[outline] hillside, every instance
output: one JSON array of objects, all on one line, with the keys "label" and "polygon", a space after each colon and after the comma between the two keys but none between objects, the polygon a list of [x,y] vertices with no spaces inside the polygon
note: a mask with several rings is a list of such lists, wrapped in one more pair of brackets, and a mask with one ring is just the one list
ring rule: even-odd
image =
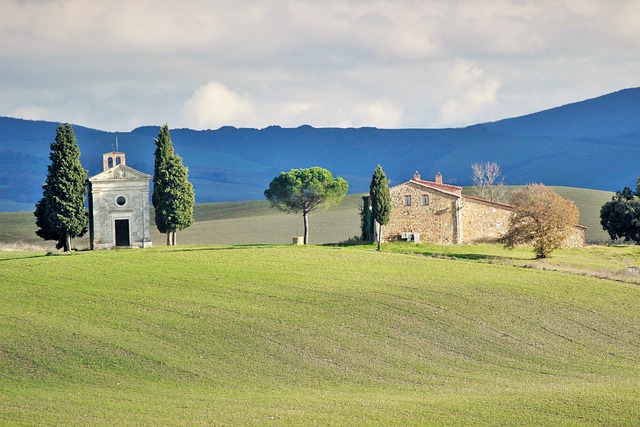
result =
[{"label": "hillside", "polygon": [[[313,128],[305,125],[294,129],[272,126],[261,130],[227,127],[216,130],[197,131],[186,129],[171,130],[175,149],[189,167],[198,202],[260,200],[270,180],[281,171],[319,165],[346,179],[352,193],[367,191],[371,175],[377,164],[381,164],[393,184],[405,181],[417,170],[426,178],[440,171],[448,184],[470,185],[472,162],[493,161],[501,164],[507,184],[516,185],[537,182],[552,185],[615,191],[634,184],[639,173],[636,160],[640,157],[640,122],[635,119],[640,109],[640,87],[518,118],[455,129],[439,129]],[[40,197],[48,163],[49,145],[55,135],[56,123],[36,122],[0,117],[0,211],[29,210]],[[120,150],[126,152],[128,165],[147,173],[152,173],[154,144],[159,128],[155,126],[140,127],[129,132],[112,133],[75,126],[81,149],[81,160],[91,176],[101,171],[102,153],[114,150],[117,136]]]},{"label": "hillside", "polygon": [[523,116],[485,124],[488,129],[508,133],[524,136],[532,136],[576,139],[574,138],[594,139],[638,134],[638,117],[640,117],[640,106],[638,90],[624,90],[592,99]]},{"label": "hillside", "polygon": [[408,255],[326,247],[214,247],[90,252],[53,256],[0,253],[0,377],[0,424],[7,425],[445,425],[535,425],[628,426],[640,419],[640,298],[638,286],[551,272]]},{"label": "hillside", "polygon": [[[238,202],[220,202],[196,204],[194,211],[194,225],[178,233],[178,243],[184,245],[223,244],[241,245],[246,244],[277,244],[292,243],[292,237],[300,235],[303,229],[301,215],[286,214],[271,208],[266,200]],[[320,210],[310,214],[311,244],[339,243],[360,235],[360,222],[359,211],[361,204],[361,195],[351,194],[338,206],[329,210]],[[609,240],[607,233],[603,231],[599,223],[599,214],[602,204],[611,199],[612,193],[603,191],[561,187],[554,187],[554,190],[564,197],[575,202],[580,211],[580,223],[588,227],[586,238],[588,242],[600,242]],[[53,243],[42,241],[35,233],[35,221],[31,211],[25,212],[0,212],[0,223],[4,224],[0,231],[0,243],[11,246],[16,244],[33,245],[48,249],[53,247]],[[152,240],[155,245],[165,245],[165,237],[152,227]],[[74,245],[79,248],[88,247],[88,238],[74,239]],[[463,193],[473,195],[473,188],[464,188]],[[510,192],[517,187],[508,187]]]}]

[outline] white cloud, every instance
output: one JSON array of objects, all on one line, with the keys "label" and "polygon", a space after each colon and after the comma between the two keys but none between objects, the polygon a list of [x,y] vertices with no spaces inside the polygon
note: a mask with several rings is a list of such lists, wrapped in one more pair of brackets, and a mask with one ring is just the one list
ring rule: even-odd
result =
[{"label": "white cloud", "polygon": [[13,117],[25,119],[30,120],[54,120],[50,111],[46,108],[40,106],[30,105],[19,107],[12,111],[11,116]]},{"label": "white cloud", "polygon": [[356,105],[355,110],[354,119],[359,123],[355,123],[354,126],[372,126],[386,128],[395,128],[401,126],[403,114],[402,108],[387,100],[379,100],[368,103],[363,103]]},{"label": "white cloud", "polygon": [[247,96],[229,89],[221,83],[215,82],[209,82],[196,90],[191,98],[186,101],[184,105],[183,112],[186,122],[191,126],[199,129],[203,129],[207,128],[214,129],[227,125],[233,125],[240,126],[250,122],[254,112],[254,107],[252,102]]},{"label": "white cloud", "polygon": [[496,103],[497,97],[497,91],[499,90],[501,83],[499,79],[491,77],[485,77],[482,69],[472,64],[460,60],[454,67],[450,76],[451,80],[449,86],[456,95],[456,96],[445,101],[440,110],[440,117],[443,125],[450,125],[461,126],[472,123],[475,118],[482,117],[483,110],[488,109]]}]

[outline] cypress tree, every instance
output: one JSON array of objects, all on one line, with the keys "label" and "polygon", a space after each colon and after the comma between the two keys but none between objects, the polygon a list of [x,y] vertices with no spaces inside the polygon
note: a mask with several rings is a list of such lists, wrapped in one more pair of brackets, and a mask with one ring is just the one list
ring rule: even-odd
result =
[{"label": "cypress tree", "polygon": [[382,227],[388,223],[390,219],[391,205],[390,193],[388,187],[389,182],[384,171],[380,165],[378,165],[374,172],[370,186],[370,201],[372,209],[373,219],[378,223],[377,244],[377,250],[381,251],[381,243]]},{"label": "cypress tree", "polygon": [[158,137],[155,141],[156,145],[154,172],[154,189],[152,199],[155,210],[155,217],[156,225],[159,231],[167,234],[167,245],[172,246],[176,245],[176,232],[186,228],[193,224],[193,210],[195,199],[193,186],[188,180],[188,168],[184,166],[181,157],[174,153],[168,127],[166,123],[161,129]]},{"label": "cypress tree", "polygon": [[160,195],[162,191],[159,181],[164,178],[162,171],[170,157],[174,156],[174,151],[170,135],[168,124],[164,124],[161,128],[157,139],[154,140],[156,147],[154,155],[154,171],[153,182],[154,186],[152,196],[152,203],[155,209],[158,204]]},{"label": "cypress tree", "polygon": [[370,196],[365,194],[362,198],[362,206],[360,210],[361,218],[361,240],[364,242],[374,242],[374,222],[370,200]]},{"label": "cypress tree", "polygon": [[37,203],[35,213],[37,230],[36,234],[45,240],[55,240],[57,249],[64,248],[65,253],[71,250],[71,238],[80,237],[86,233],[88,222],[88,213],[85,207],[85,188],[87,177],[87,172],[80,163],[80,151],[71,124],[60,124],[57,129],[55,140],[51,145],[50,159],[51,163],[48,167],[48,174],[43,189],[43,198]]}]

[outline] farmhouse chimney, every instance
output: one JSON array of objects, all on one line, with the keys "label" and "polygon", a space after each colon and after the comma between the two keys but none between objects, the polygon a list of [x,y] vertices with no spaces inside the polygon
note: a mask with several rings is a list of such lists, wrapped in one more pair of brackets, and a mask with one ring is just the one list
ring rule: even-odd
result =
[{"label": "farmhouse chimney", "polygon": [[113,151],[103,154],[103,172],[118,165],[126,165],[125,154],[126,153]]},{"label": "farmhouse chimney", "polygon": [[444,183],[443,182],[442,175],[440,172],[438,172],[435,177],[435,183],[440,184]]},{"label": "farmhouse chimney", "polygon": [[417,170],[414,174],[413,179],[416,180],[420,180],[420,175],[418,171]]}]

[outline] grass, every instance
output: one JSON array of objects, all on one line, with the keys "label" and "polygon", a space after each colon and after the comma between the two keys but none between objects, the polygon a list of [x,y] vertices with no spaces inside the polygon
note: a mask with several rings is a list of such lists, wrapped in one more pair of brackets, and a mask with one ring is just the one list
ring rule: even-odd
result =
[{"label": "grass", "polygon": [[[391,251],[378,253],[367,247],[299,247],[291,246],[212,246],[81,252],[48,256],[38,253],[0,253],[0,425],[505,425],[630,426],[640,419],[640,288],[635,285],[569,274],[478,262],[471,257],[454,260]],[[619,256],[610,248],[602,249],[614,259]]]},{"label": "grass", "polygon": [[0,243],[7,244],[14,244],[18,243],[27,244],[38,244],[44,241],[35,234],[36,229],[34,212],[22,211],[20,212],[0,212]]},{"label": "grass", "polygon": [[[293,236],[303,236],[303,222],[302,215],[283,213],[270,207],[267,201],[209,203],[196,205],[194,215],[195,223],[190,227],[178,233],[178,243],[193,245],[220,244],[226,245],[267,244],[283,244],[292,243]],[[320,209],[309,214],[310,230],[310,243],[315,244],[337,243],[360,235],[360,221],[359,210],[361,202],[361,195],[348,195],[340,205],[328,210]],[[156,245],[165,243],[166,238],[153,227],[152,232],[152,240]]]},{"label": "grass", "polygon": [[608,247],[593,245],[582,248],[575,248],[559,249],[553,252],[548,259],[535,259],[535,255],[530,247],[521,247],[513,249],[507,249],[498,244],[456,245],[419,244],[403,242],[385,243],[383,249],[387,252],[422,255],[455,260],[466,260],[484,263],[559,271],[586,276],[610,279],[640,284],[640,277],[632,275],[627,268],[633,266],[640,267],[640,247],[621,245]]}]

